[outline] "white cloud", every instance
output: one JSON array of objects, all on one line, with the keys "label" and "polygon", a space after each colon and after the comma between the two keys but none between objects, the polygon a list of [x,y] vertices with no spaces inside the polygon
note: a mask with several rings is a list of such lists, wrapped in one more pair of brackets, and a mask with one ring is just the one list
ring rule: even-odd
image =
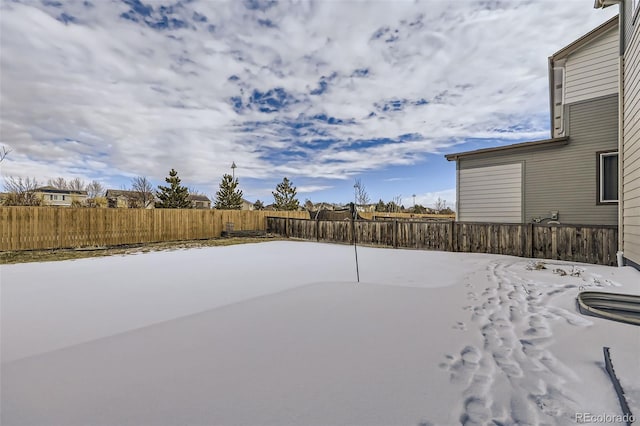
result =
[{"label": "white cloud", "polygon": [[333,186],[327,185],[305,185],[307,186],[303,186],[297,187],[297,193],[300,194],[309,194],[333,188]]},{"label": "white cloud", "polygon": [[[173,166],[185,181],[213,190],[233,160],[242,164],[244,177],[263,179],[284,176],[321,179],[345,179],[359,173],[396,165],[409,165],[466,138],[534,139],[548,136],[547,56],[613,15],[613,8],[597,12],[585,1],[529,1],[495,2],[491,11],[485,2],[283,2],[264,10],[248,10],[240,1],[192,2],[176,6],[172,17],[186,23],[186,28],[155,30],[142,20],[160,19],[159,2],[148,2],[155,10],[151,17],[137,16],[138,23],[120,17],[132,8],[121,2],[93,0],[88,8],[80,1],[64,2],[63,7],[45,6],[40,2],[2,3],[0,17],[2,32],[0,55],[0,138],[15,151],[3,164],[3,174],[33,175],[40,178],[81,175],[88,179],[98,175],[108,182],[132,175],[145,175],[160,181]],[[291,96],[285,106],[270,114],[246,107],[252,96],[278,88]],[[350,121],[350,125],[330,123],[328,117]],[[66,24],[59,20],[62,12],[75,20]],[[325,76],[326,91],[315,94]],[[233,96],[244,106],[234,110]],[[417,138],[400,139],[400,135],[417,134]],[[325,121],[311,118],[325,113]],[[360,143],[375,138],[377,143]]]}]

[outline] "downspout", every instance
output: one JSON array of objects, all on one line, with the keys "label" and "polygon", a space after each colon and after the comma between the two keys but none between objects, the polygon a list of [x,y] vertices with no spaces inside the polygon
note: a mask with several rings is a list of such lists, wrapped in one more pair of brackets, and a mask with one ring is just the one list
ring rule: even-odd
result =
[{"label": "downspout", "polygon": [[[624,172],[623,168],[624,162],[624,66],[625,35],[626,31],[626,7],[625,0],[619,0],[618,7],[618,39],[620,43],[618,62],[618,252],[623,253],[624,249]],[[622,262],[624,265],[624,254],[618,256],[622,258]]]},{"label": "downspout", "polygon": [[460,221],[460,163],[461,159],[457,157],[456,162],[456,210],[455,221]]},{"label": "downspout", "polygon": [[624,251],[624,183],[623,181],[624,175],[623,171],[624,143],[624,61],[625,43],[626,23],[625,4],[624,0],[620,0],[619,7],[619,18],[618,22],[619,30],[619,52],[618,69],[619,73],[618,80],[618,166],[618,250],[621,254],[622,260],[624,265],[623,249]]},{"label": "downspout", "polygon": [[624,60],[624,56],[620,55],[618,62],[619,73],[618,82],[618,153],[618,236],[618,251],[622,252],[624,248],[624,191],[623,172],[624,140]]}]

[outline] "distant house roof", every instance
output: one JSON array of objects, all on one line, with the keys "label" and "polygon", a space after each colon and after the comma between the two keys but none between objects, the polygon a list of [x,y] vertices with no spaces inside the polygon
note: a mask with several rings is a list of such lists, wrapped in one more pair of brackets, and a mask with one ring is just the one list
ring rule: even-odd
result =
[{"label": "distant house roof", "polygon": [[188,199],[191,201],[203,201],[210,202],[210,200],[207,196],[203,195],[189,194]]},{"label": "distant house roof", "polygon": [[568,145],[569,137],[561,137],[559,138],[554,138],[543,140],[519,143],[498,147],[486,148],[475,150],[449,154],[445,155],[445,158],[450,161],[455,161],[462,157],[498,152],[514,150],[523,150],[535,148]]},{"label": "distant house roof", "polygon": [[62,194],[68,194],[87,195],[87,191],[79,190],[60,189],[52,186],[43,186],[45,187],[40,187],[35,190],[37,192],[55,193]]},{"label": "distant house roof", "polygon": [[109,198],[111,197],[130,196],[137,194],[133,191],[125,190],[119,190],[109,189],[105,191],[105,196]]}]

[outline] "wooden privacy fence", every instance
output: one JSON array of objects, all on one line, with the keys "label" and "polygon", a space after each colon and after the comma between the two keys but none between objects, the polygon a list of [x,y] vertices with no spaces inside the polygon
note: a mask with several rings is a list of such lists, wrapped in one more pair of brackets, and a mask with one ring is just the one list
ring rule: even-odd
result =
[{"label": "wooden privacy fence", "polygon": [[348,243],[353,243],[353,228],[357,244],[389,247],[464,252],[500,254],[536,258],[563,260],[615,266],[618,243],[618,226],[596,225],[574,225],[472,223],[448,221],[438,222],[424,222],[393,220],[383,221],[330,221],[267,217],[267,230],[279,235],[313,241]]},{"label": "wooden privacy fence", "polygon": [[8,251],[105,246],[171,241],[206,239],[219,237],[229,224],[233,224],[233,230],[266,230],[266,216],[274,216],[296,218],[309,218],[308,212],[213,210],[183,209],[133,209],[30,207],[0,207],[0,251]]}]

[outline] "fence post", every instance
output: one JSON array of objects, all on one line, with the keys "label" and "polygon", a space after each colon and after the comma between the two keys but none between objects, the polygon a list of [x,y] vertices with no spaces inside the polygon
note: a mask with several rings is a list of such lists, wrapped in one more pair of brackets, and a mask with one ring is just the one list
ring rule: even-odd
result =
[{"label": "fence post", "polygon": [[454,221],[450,221],[449,224],[448,243],[448,248],[447,246],[448,251],[454,252],[453,251],[453,239],[454,225]]},{"label": "fence post", "polygon": [[316,241],[319,242],[319,221],[316,217]]},{"label": "fence post", "polygon": [[458,252],[459,250],[458,235],[458,229],[459,223],[455,221],[452,221],[452,233],[451,231],[452,237],[452,252]]},{"label": "fence post", "polygon": [[287,217],[285,217],[285,237],[288,238],[289,238],[289,218]]},{"label": "fence post", "polygon": [[392,235],[393,239],[393,247],[396,248],[398,247],[398,220],[394,220],[393,223],[394,223]]},{"label": "fence post", "polygon": [[552,251],[552,257],[553,261],[558,259],[557,250],[557,229],[555,225],[554,224],[551,228]]},{"label": "fence post", "polygon": [[529,247],[528,257],[533,258],[534,256],[534,227],[532,222],[528,224]]}]

